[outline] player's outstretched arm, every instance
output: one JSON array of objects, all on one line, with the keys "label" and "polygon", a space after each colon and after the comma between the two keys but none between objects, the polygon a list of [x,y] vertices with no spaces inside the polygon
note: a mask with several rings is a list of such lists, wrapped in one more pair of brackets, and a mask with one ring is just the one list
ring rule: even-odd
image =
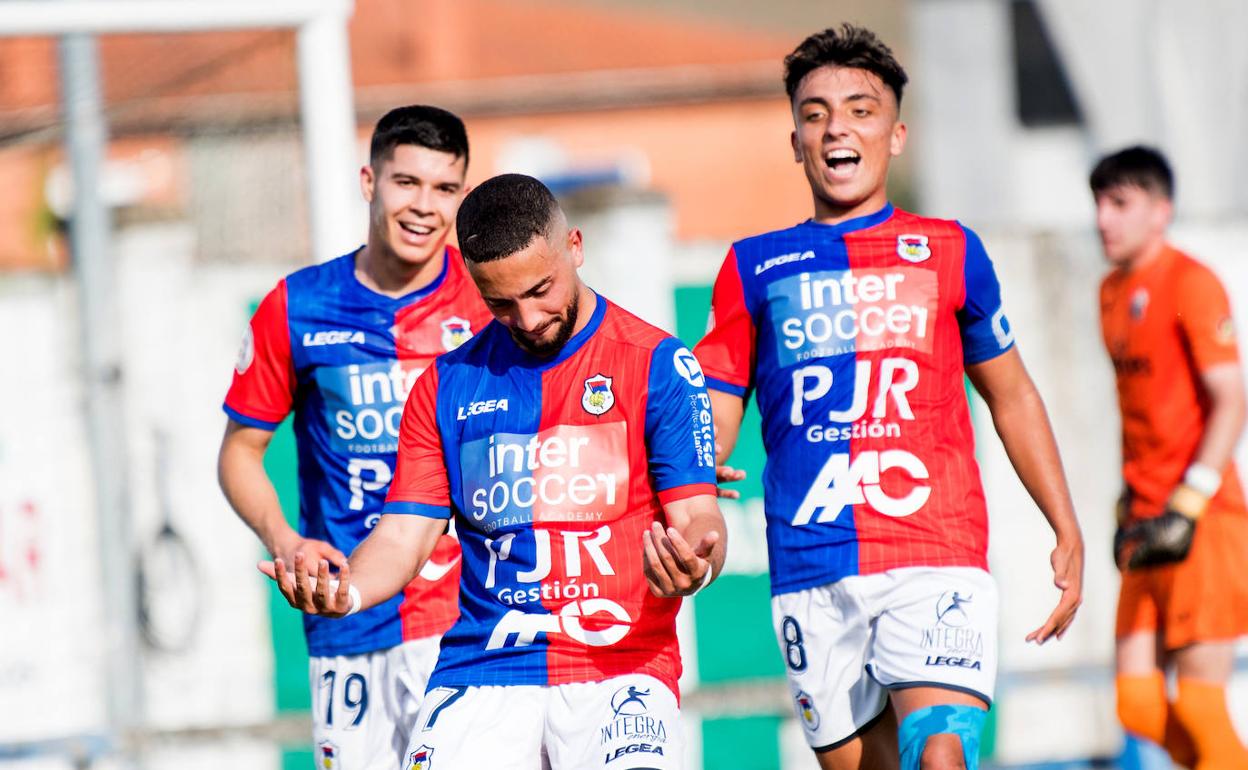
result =
[{"label": "player's outstretched arm", "polygon": [[[715,433],[716,475],[718,484],[742,480],[746,477],[745,471],[726,465],[738,439],[745,408],[744,398],[722,391],[711,389],[707,391],[711,401]],[[717,487],[717,496],[729,499],[740,499],[739,491],[722,487]]]},{"label": "player's outstretched arm", "polygon": [[1016,473],[1056,534],[1056,546],[1050,555],[1056,584],[1061,591],[1059,602],[1044,624],[1029,634],[1027,640],[1042,643],[1055,636],[1060,639],[1071,625],[1082,599],[1083,542],[1056,444],[1043,402],[1015,347],[1000,356],[966,367],[967,374],[989,408],[997,432]]},{"label": "player's outstretched arm", "polygon": [[1216,470],[1220,473],[1224,471],[1244,430],[1247,412],[1244,380],[1238,362],[1213,365],[1200,373],[1201,383],[1209,401],[1209,411],[1194,462]]},{"label": "player's outstretched arm", "polygon": [[668,526],[655,521],[649,531],[643,532],[643,555],[644,571],[652,593],[661,597],[691,596],[721,574],[726,555],[727,537],[726,526],[714,495],[697,495],[667,503],[663,506]]},{"label": "player's outstretched arm", "polygon": [[218,464],[218,478],[221,489],[235,512],[257,535],[270,555],[292,565],[296,554],[302,554],[311,564],[323,559],[339,568],[347,562],[346,556],[328,542],[304,538],[288,524],[283,514],[274,488],[263,466],[263,458],[273,435],[271,431],[244,425],[229,418],[219,451]]},{"label": "player's outstretched arm", "polygon": [[385,514],[335,577],[331,575],[329,561],[312,562],[299,553],[289,566],[281,559],[261,562],[257,567],[277,583],[279,589],[290,605],[306,613],[340,617],[378,604],[395,595],[418,574],[446,527],[446,520],[416,515]]}]

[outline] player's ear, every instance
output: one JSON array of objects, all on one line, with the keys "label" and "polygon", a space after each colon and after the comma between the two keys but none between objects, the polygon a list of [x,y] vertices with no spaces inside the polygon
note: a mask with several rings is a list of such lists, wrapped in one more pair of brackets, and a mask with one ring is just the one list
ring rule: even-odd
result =
[{"label": "player's ear", "polygon": [[567,248],[572,257],[574,267],[579,269],[583,264],[584,260],[583,251],[583,237],[581,231],[574,227],[569,229],[567,240]]},{"label": "player's ear", "polygon": [[367,203],[372,203],[375,192],[375,187],[376,179],[375,174],[370,164],[364,164],[360,170],[360,183],[362,196]]},{"label": "player's ear", "polygon": [[890,140],[890,155],[894,157],[900,156],[903,152],[907,136],[907,125],[899,120],[894,123]]},{"label": "player's ear", "polygon": [[801,149],[796,130],[795,130],[790,133],[790,140],[794,155],[794,161],[797,163],[801,163],[803,159]]}]

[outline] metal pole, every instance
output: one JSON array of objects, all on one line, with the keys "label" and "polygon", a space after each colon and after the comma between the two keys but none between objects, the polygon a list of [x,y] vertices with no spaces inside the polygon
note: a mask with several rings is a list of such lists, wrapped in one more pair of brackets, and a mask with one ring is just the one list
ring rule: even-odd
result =
[{"label": "metal pole", "polygon": [[102,583],[103,663],[106,680],[110,724],[118,737],[139,720],[140,696],[133,541],[129,513],[127,446],[123,406],[120,315],[117,300],[117,280],[111,245],[111,214],[99,195],[106,147],[106,125],[102,112],[95,37],[78,33],[61,38],[59,48],[67,148],[72,167],[74,201],[70,230],[73,269],[77,284],[87,416],[96,501]]},{"label": "metal pole", "polygon": [[362,241],[366,212],[359,193],[358,171],[360,160],[357,153],[347,21],[350,10],[349,4],[345,10],[325,13],[300,26],[297,37],[297,53],[311,233],[312,257],[318,262],[328,260],[358,246]]}]

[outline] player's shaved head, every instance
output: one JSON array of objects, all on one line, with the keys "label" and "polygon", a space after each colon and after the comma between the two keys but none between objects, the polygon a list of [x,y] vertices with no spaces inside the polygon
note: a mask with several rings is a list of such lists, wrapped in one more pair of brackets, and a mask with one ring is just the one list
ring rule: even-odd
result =
[{"label": "player's shaved head", "polygon": [[816,69],[826,66],[861,69],[874,74],[892,91],[900,108],[903,88],[908,81],[908,77],[889,47],[868,29],[846,23],[839,28],[829,28],[808,37],[784,59],[784,79],[786,92],[792,101],[803,78]]},{"label": "player's shaved head", "polygon": [[1174,178],[1169,164],[1160,151],[1146,146],[1133,146],[1103,157],[1097,164],[1091,173],[1089,181],[1092,192],[1098,194],[1115,187],[1124,186],[1138,187],[1154,195],[1173,201],[1174,189]]},{"label": "player's shaved head", "polygon": [[402,145],[414,145],[449,154],[455,157],[464,159],[464,170],[468,165],[469,151],[467,134],[462,120],[451,112],[430,105],[410,105],[393,109],[384,115],[376,124],[370,143],[370,164],[375,170],[393,155],[395,147]]},{"label": "player's shaved head", "polygon": [[555,197],[543,183],[532,177],[520,174],[504,174],[487,180],[467,194],[459,209],[456,222],[461,252],[467,260],[477,263],[494,261],[522,251],[538,236],[549,238],[565,220]]}]

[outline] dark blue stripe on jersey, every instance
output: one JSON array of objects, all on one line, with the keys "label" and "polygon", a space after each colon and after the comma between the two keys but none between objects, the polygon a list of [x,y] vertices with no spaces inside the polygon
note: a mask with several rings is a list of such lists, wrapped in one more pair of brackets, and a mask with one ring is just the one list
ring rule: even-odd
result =
[{"label": "dark blue stripe on jersey", "polygon": [[421,503],[397,501],[388,501],[382,508],[382,514],[397,514],[416,515],[439,519],[448,519],[452,516],[449,506],[439,506]]},{"label": "dark blue stripe on jersey", "polygon": [[963,226],[966,243],[964,274],[966,299],[963,307],[958,311],[963,347],[963,357],[966,364],[982,363],[1006,352],[1014,345],[1008,321],[1000,308],[1000,287],[991,263],[981,240],[975,232]]},{"label": "dark blue stripe on jersey", "polygon": [[721,391],[744,398],[747,393],[747,388],[742,386],[735,385],[713,377],[706,376],[706,384],[709,389]]},{"label": "dark blue stripe on jersey", "polygon": [[280,422],[271,422],[262,420],[248,416],[231,408],[227,405],[222,405],[223,410],[230,418],[239,423],[248,427],[257,428],[269,431],[274,431],[280,424]]}]

